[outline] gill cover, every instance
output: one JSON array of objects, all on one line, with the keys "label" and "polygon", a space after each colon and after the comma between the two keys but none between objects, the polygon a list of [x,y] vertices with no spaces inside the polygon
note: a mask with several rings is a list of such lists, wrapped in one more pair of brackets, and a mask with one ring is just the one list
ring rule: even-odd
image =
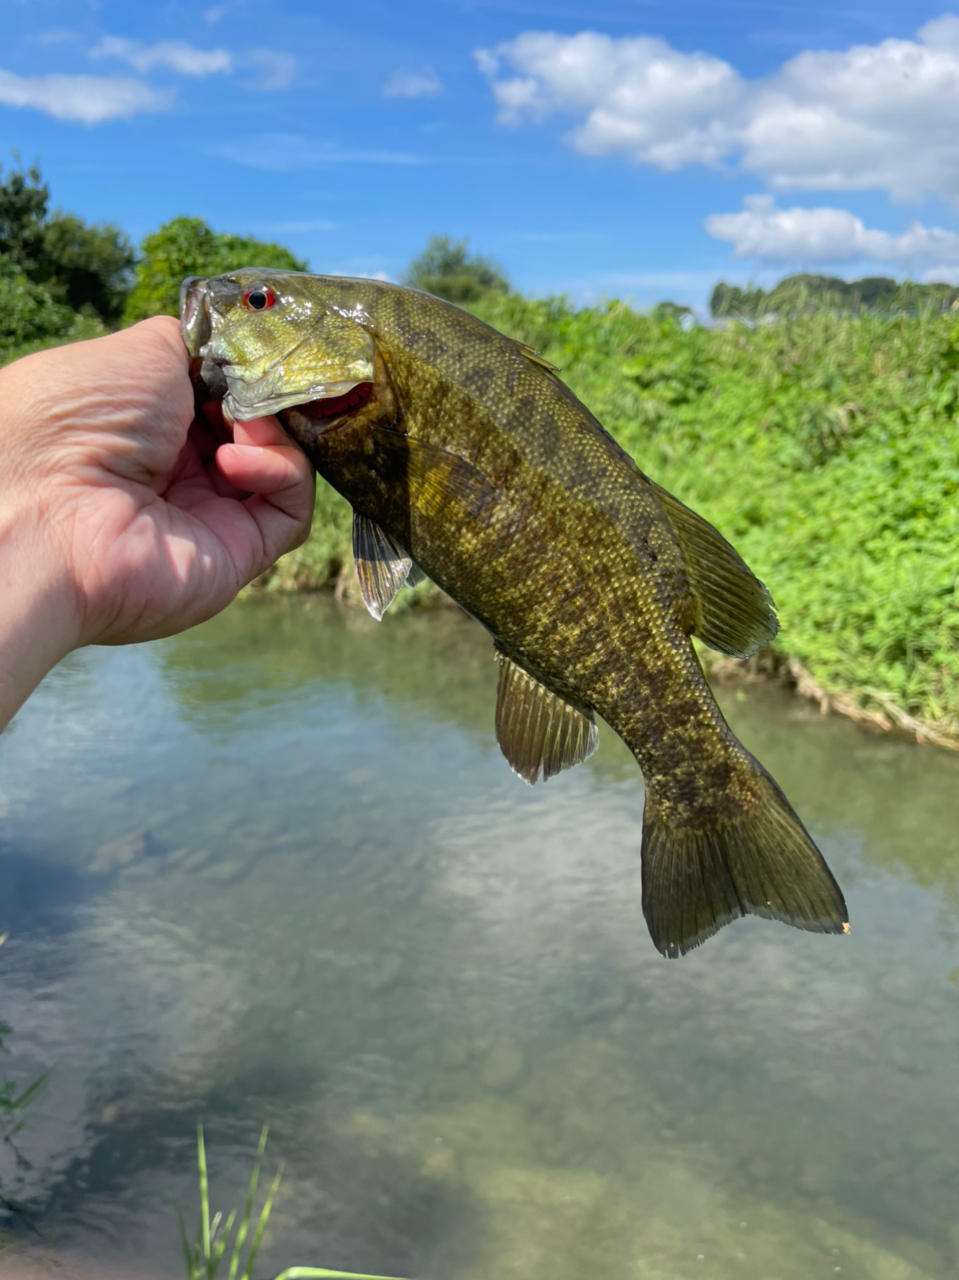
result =
[{"label": "gill cover", "polygon": [[[190,371],[196,383],[209,391],[212,398],[222,398],[226,414],[238,420],[247,420],[313,401],[343,395],[358,384],[373,380],[376,350],[373,336],[355,319],[321,303],[304,286],[311,278],[297,273],[247,268],[218,277],[184,279],[180,297],[181,332],[194,364]],[[247,305],[249,294],[261,287],[271,289],[276,301],[266,309],[256,310]]]}]

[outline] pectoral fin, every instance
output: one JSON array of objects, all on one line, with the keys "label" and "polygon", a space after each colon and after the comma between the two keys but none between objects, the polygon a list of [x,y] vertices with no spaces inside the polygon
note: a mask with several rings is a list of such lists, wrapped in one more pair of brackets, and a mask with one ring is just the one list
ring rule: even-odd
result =
[{"label": "pectoral fin", "polygon": [[391,428],[374,427],[374,435],[383,473],[403,476],[408,481],[412,503],[436,513],[454,503],[473,518],[480,518],[495,500],[495,494],[487,478],[468,460],[450,450]]},{"label": "pectoral fin", "polygon": [[541,774],[544,780],[584,760],[595,751],[598,744],[598,731],[591,715],[587,716],[550,691],[507,657],[497,654],[500,668],[496,714],[496,736],[503,753],[513,770],[532,785]]},{"label": "pectoral fin", "polygon": [[369,612],[379,621],[399,590],[407,580],[413,568],[413,561],[376,523],[354,511],[352,536],[354,560],[363,600]]},{"label": "pectoral fin", "polygon": [[650,482],[657,498],[665,509],[683,555],[694,596],[696,625],[692,632],[711,647],[733,657],[745,658],[773,639],[778,630],[778,622],[772,600],[766,587],[758,580],[732,546],[706,521],[654,482]]}]

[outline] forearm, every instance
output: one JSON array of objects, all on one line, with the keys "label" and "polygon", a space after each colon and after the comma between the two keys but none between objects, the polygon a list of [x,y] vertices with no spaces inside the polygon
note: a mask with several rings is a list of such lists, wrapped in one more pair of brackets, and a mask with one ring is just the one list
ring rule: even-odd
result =
[{"label": "forearm", "polygon": [[75,594],[64,560],[50,553],[48,538],[38,526],[37,513],[16,505],[8,497],[0,497],[0,730],[4,727],[48,672],[75,646],[78,637]]}]

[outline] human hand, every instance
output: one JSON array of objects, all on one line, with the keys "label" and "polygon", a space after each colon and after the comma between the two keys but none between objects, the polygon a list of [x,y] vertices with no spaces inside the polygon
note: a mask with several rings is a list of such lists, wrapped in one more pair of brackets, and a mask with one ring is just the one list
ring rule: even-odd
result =
[{"label": "human hand", "polygon": [[[28,638],[39,627],[28,648],[46,651],[46,670],[71,649],[88,643],[126,643],[166,636],[208,618],[227,605],[242,586],[307,537],[313,506],[313,476],[307,458],[271,417],[235,425],[231,439],[212,405],[209,423],[195,421],[187,355],[175,319],[160,316],[113,335],[36,354],[0,370],[0,428],[4,445],[0,486],[0,587],[4,592],[2,638]],[[5,700],[0,687],[0,725]]]}]

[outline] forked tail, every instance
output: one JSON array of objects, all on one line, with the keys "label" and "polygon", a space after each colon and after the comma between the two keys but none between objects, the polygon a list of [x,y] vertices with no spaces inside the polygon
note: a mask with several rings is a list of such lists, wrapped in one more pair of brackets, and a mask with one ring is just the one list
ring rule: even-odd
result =
[{"label": "forked tail", "polygon": [[685,826],[670,822],[647,791],[643,828],[642,867],[643,911],[654,943],[664,956],[675,958],[688,952],[732,920],[747,913],[772,918],[806,930],[828,933],[848,933],[848,915],[843,895],[828,866],[775,781],[755,761],[751,801],[738,820],[726,818],[711,825]]}]

